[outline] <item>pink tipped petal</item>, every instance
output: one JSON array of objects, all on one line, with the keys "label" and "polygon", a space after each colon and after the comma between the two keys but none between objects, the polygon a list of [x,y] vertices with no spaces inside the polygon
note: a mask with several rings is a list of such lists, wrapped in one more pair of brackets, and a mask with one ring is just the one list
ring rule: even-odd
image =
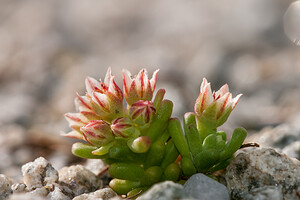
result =
[{"label": "pink tipped petal", "polygon": [[231,93],[227,92],[229,93],[227,93],[217,100],[217,117],[220,117],[231,102]]},{"label": "pink tipped petal", "polygon": [[94,91],[99,91],[99,89],[101,86],[99,82],[95,79],[90,77],[87,77],[85,81],[85,82],[87,93],[91,95]]},{"label": "pink tipped petal", "polygon": [[80,96],[77,92],[77,97],[75,99],[75,105],[77,110],[80,111],[91,111],[92,109],[91,105],[90,100],[89,98],[85,96]]},{"label": "pink tipped petal", "polygon": [[215,98],[214,96],[215,100],[216,100],[220,98],[224,95],[229,92],[229,88],[227,84],[223,85],[216,93],[215,91]]},{"label": "pink tipped petal", "polygon": [[113,76],[112,75],[111,68],[109,67],[106,74],[104,81],[105,84],[108,85],[109,85]]},{"label": "pink tipped petal", "polygon": [[131,77],[131,73],[127,70],[123,69],[123,87],[125,95],[126,96],[127,96],[131,87],[131,85],[133,81]]},{"label": "pink tipped petal", "polygon": [[208,82],[206,78],[203,78],[203,80],[201,84],[200,91],[200,93],[204,93],[204,90],[205,88],[208,84]]},{"label": "pink tipped petal", "polygon": [[138,88],[135,88],[139,91],[139,95],[142,100],[145,94],[146,87],[146,83],[148,79],[147,75],[147,71],[144,69],[142,69],[138,74],[135,80],[136,80],[136,87]]},{"label": "pink tipped petal", "polygon": [[153,75],[150,81],[150,84],[151,86],[152,91],[153,93],[156,87],[157,77],[157,75],[159,71],[159,69],[155,71],[154,71]]},{"label": "pink tipped petal", "polygon": [[123,95],[122,91],[117,85],[115,82],[114,78],[116,77],[112,76],[109,84],[109,90],[107,90],[116,96],[120,99],[123,100]]},{"label": "pink tipped petal", "polygon": [[209,104],[211,104],[214,100],[210,84],[209,82],[203,89],[204,91],[202,95],[201,104],[201,109],[202,111],[207,108]]},{"label": "pink tipped petal", "polygon": [[233,104],[232,103],[232,108],[233,110],[236,106],[239,100],[242,95],[243,94],[240,94],[238,95],[232,100]]},{"label": "pink tipped petal", "polygon": [[96,92],[94,92],[92,96],[92,100],[98,104],[100,108],[100,110],[102,110],[106,112],[109,112],[109,103],[107,97],[107,95]]},{"label": "pink tipped petal", "polygon": [[82,136],[79,132],[72,130],[74,131],[71,131],[67,133],[62,132],[61,135],[62,136],[66,137],[79,139],[84,140],[83,134]]}]

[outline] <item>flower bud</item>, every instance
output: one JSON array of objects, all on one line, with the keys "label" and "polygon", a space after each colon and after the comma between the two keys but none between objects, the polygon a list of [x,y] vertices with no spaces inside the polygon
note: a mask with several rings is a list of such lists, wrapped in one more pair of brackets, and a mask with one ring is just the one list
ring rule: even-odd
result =
[{"label": "flower bud", "polygon": [[142,137],[137,137],[139,138],[129,140],[127,144],[128,144],[128,146],[133,152],[138,153],[144,153],[148,151],[151,145],[151,139],[147,136],[140,136]]},{"label": "flower bud", "polygon": [[153,74],[152,78],[150,80],[148,79],[147,70],[143,69],[142,69],[135,78],[131,78],[131,75],[129,71],[125,70],[123,70],[123,81],[124,95],[127,102],[130,107],[134,102],[135,102],[139,100],[148,100],[148,101],[152,100],[154,89],[155,91],[156,84],[157,74],[159,70],[156,70]]},{"label": "flower bud", "polygon": [[123,118],[118,118],[112,121],[111,130],[112,128],[113,133],[116,137],[120,137],[125,138],[130,137],[134,137],[136,132],[136,129],[134,125],[130,119],[125,117],[121,117]]},{"label": "flower bud", "polygon": [[86,140],[86,141],[95,146],[100,147],[104,145],[109,143],[114,140],[114,138],[111,130],[109,124],[102,120],[92,120],[85,126],[80,128]]},{"label": "flower bud", "polygon": [[231,112],[235,107],[238,102],[238,101],[241,96],[241,94],[232,99],[232,95],[229,91],[228,85],[226,84],[221,87],[217,92],[212,92],[211,88],[210,83],[209,84],[205,78],[204,78],[202,83],[201,86],[199,97],[197,99],[195,103],[195,113],[197,120],[198,123],[201,119],[205,119],[205,121],[209,121],[211,124],[215,124],[216,127],[220,126],[226,121],[229,116]]},{"label": "flower bud", "polygon": [[140,100],[132,104],[132,105],[129,110],[129,114],[134,123],[135,123],[139,125],[144,125],[150,123],[153,118],[154,114],[155,116],[156,110],[152,102],[150,101],[144,101]]}]

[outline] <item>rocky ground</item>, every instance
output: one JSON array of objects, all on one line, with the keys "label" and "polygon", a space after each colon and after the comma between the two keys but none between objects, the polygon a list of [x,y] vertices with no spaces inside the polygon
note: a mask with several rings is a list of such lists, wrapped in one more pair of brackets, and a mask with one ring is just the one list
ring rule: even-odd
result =
[{"label": "rocky ground", "polygon": [[[300,83],[300,65],[299,48],[289,41],[283,31],[283,15],[292,0],[230,0],[222,3],[211,1],[192,1],[187,3],[178,1],[155,1],[147,2],[132,0],[124,2],[114,1],[71,0],[63,1],[56,0],[50,1],[27,0],[29,1],[5,0],[0,2],[0,167],[1,199],[13,192],[8,198],[15,199],[25,191],[30,195],[40,195],[46,198],[55,199],[59,195],[63,198],[70,199],[74,197],[81,199],[104,198],[116,195],[108,189],[97,191],[106,185],[108,178],[106,174],[100,173],[101,182],[91,182],[89,186],[78,188],[78,192],[62,177],[66,175],[76,177],[77,171],[83,179],[87,173],[98,177],[103,165],[95,164],[74,157],[70,152],[71,144],[75,141],[60,137],[60,132],[70,130],[62,114],[75,110],[73,102],[76,92],[84,93],[84,78],[88,75],[98,78],[103,78],[107,68],[111,66],[119,84],[121,84],[121,68],[127,68],[135,74],[142,67],[147,67],[151,74],[156,68],[160,68],[157,88],[166,88],[168,97],[175,103],[174,116],[182,117],[185,112],[193,110],[193,104],[198,94],[201,81],[205,76],[215,89],[227,82],[234,95],[244,94],[224,129],[229,133],[237,126],[244,126],[249,132],[248,142],[255,142],[266,148],[270,147],[293,158],[300,159]],[[249,189],[245,193],[240,194],[241,188],[226,185],[231,198],[237,198],[241,195],[247,199],[265,199],[264,195],[278,194],[287,199],[299,189],[299,180],[288,186],[278,177],[268,174],[271,181],[264,186],[234,183]],[[249,163],[257,156],[271,155],[272,150],[245,150]],[[35,161],[26,167],[34,170],[35,176],[42,171],[49,173],[49,177],[34,178],[35,184],[29,183],[32,178],[26,171],[25,163]],[[284,167],[300,166],[297,162],[280,154],[278,159],[284,161]],[[253,169],[262,169],[253,164],[253,168],[245,169],[244,174]],[[295,170],[294,175],[300,178],[299,171]],[[79,196],[83,192],[94,192]],[[165,183],[172,188],[173,183]]]}]

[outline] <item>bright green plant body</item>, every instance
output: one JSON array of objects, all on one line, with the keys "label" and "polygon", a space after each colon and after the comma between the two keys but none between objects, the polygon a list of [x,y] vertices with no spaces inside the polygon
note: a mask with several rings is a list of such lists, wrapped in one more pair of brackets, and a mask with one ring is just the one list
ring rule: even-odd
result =
[{"label": "bright green plant body", "polygon": [[[226,132],[217,131],[218,127],[224,123],[237,102],[232,107],[230,96],[226,92],[228,88],[222,90],[216,99],[208,99],[210,86],[205,79],[201,86],[201,91],[195,106],[195,113],[185,113],[182,129],[179,119],[171,118],[173,106],[172,101],[164,99],[165,90],[159,89],[152,103],[152,96],[156,81],[156,76],[154,83],[143,77],[145,72],[141,71],[135,81],[131,83],[128,77],[124,77],[124,95],[128,104],[127,108],[119,109],[123,98],[119,88],[115,84],[110,69],[105,82],[100,85],[91,79],[87,79],[87,86],[88,94],[84,97],[79,98],[79,114],[66,114],[71,126],[75,131],[70,132],[66,136],[82,139],[87,143],[74,143],[72,149],[72,153],[79,157],[93,159],[101,159],[109,165],[109,174],[113,178],[108,185],[119,194],[131,196],[146,190],[154,184],[166,180],[182,182],[181,177],[187,178],[198,172],[209,173],[225,168],[233,157],[234,152],[240,148],[246,136],[246,130],[242,128],[235,129],[230,140],[227,142]],[[103,94],[107,96],[111,107],[107,107],[106,102],[99,101],[98,96],[101,100]],[[150,87],[145,89],[143,81],[148,82]],[[141,88],[136,86],[139,81],[143,82]],[[111,109],[113,112],[115,108],[116,112],[110,115]]]}]

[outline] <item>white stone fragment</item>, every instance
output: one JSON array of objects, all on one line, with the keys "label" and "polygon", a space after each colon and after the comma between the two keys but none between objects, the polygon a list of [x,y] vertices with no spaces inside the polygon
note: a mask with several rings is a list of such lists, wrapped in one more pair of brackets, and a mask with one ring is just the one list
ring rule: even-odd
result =
[{"label": "white stone fragment", "polygon": [[18,193],[25,192],[26,186],[24,183],[15,183],[17,184],[13,184],[11,187],[11,188],[13,192],[14,193]]},{"label": "white stone fragment", "polygon": [[5,176],[6,175],[0,174],[0,200],[4,199],[9,195],[12,193],[11,187],[12,183],[12,180]]},{"label": "white stone fragment", "polygon": [[71,198],[64,194],[59,187],[55,187],[55,189],[51,192],[48,194],[47,199],[50,200],[71,200]]},{"label": "white stone fragment", "polygon": [[75,200],[96,200],[94,199],[101,200],[108,200],[114,198],[115,200],[119,199],[123,199],[121,197],[117,197],[119,196],[110,188],[105,188],[101,189],[91,193],[85,194],[80,195],[72,199]]},{"label": "white stone fragment", "polygon": [[23,180],[27,187],[29,191],[31,191],[37,188],[43,187],[44,186],[53,187],[54,184],[58,182],[58,173],[46,159],[42,157],[40,157],[36,159],[35,158],[34,162],[30,162],[22,166]]},{"label": "white stone fragment", "polygon": [[65,167],[59,170],[59,180],[61,185],[63,185],[67,186],[72,190],[73,194],[73,196],[77,196],[84,193],[92,192],[98,189],[100,189],[99,188],[101,184],[101,180],[93,173],[81,165],[73,165],[75,166]]}]

